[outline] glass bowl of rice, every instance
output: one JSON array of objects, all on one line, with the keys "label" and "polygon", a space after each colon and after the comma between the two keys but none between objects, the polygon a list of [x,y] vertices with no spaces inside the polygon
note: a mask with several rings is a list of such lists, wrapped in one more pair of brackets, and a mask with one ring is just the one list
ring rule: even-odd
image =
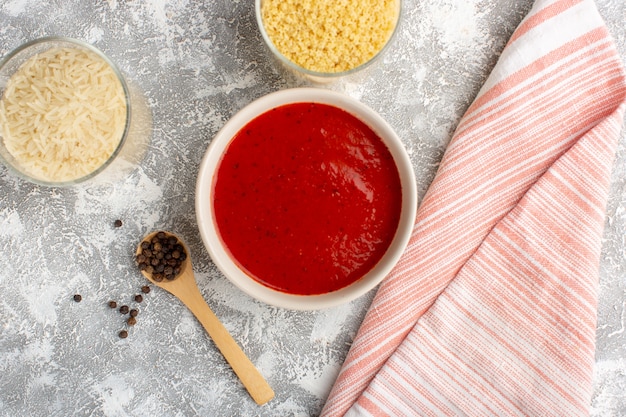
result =
[{"label": "glass bowl of rice", "polygon": [[22,45],[11,52],[0,61],[0,158],[10,170],[19,177],[40,185],[51,186],[68,186],[89,180],[105,170],[117,156],[126,141],[130,124],[130,95],[127,84],[116,65],[94,46],[79,40],[61,37],[49,37],[35,40]]},{"label": "glass bowl of rice", "polygon": [[369,66],[379,58],[388,48],[396,34],[401,15],[402,0],[255,0],[255,10],[257,23],[262,37],[276,59],[288,69],[314,82],[327,83],[357,72]]}]

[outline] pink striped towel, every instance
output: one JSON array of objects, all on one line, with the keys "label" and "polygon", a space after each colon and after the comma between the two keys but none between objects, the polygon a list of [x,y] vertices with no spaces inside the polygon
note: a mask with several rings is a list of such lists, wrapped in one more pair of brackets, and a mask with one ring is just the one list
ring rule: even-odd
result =
[{"label": "pink striped towel", "polygon": [[539,0],[511,38],[490,77],[462,119],[447,150],[437,174],[420,207],[412,238],[401,261],[381,286],[367,314],[323,410],[322,416],[420,415],[507,416],[588,416],[591,396],[595,343],[598,268],[610,175],[626,105],[626,85],[623,67],[611,38],[592,0]]}]

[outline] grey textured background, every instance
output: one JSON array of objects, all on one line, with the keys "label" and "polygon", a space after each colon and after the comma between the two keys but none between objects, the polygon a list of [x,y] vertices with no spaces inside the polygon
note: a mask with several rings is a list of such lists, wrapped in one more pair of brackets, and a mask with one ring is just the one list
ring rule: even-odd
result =
[{"label": "grey textured background", "polygon": [[[315,416],[320,411],[373,293],[341,307],[315,312],[296,312],[266,306],[242,294],[215,269],[202,245],[195,223],[194,200],[195,175],[206,147],[226,120],[249,102],[272,91],[308,84],[280,70],[264,47],[256,25],[252,1],[116,0],[65,1],[1,0],[0,5],[0,52],[2,56],[25,41],[48,35],[62,35],[90,41],[116,62],[150,109],[153,129],[143,128],[149,144],[139,165],[110,180],[64,189],[39,187],[17,179],[0,166],[0,416]],[[420,195],[424,193],[458,121],[488,75],[511,33],[532,6],[532,0],[406,0],[400,30],[392,48],[373,69],[324,87],[343,92],[373,107],[398,131],[414,163]],[[124,341],[116,337],[123,324],[120,314],[107,308],[109,298],[126,303],[144,283],[132,263],[132,250],[143,235],[159,227],[179,233],[190,246],[200,289],[216,313],[275,389],[277,398],[261,408],[254,404],[195,319],[183,306],[163,291],[152,291],[141,305],[137,324]],[[592,414],[599,416],[626,416],[626,174],[625,133],[622,134],[609,205],[601,268],[597,359]],[[626,3],[622,0],[598,0],[598,7],[617,43],[621,56],[626,57]],[[83,295],[81,304],[70,300],[75,292]],[[121,228],[112,227],[116,218],[124,221]]]}]

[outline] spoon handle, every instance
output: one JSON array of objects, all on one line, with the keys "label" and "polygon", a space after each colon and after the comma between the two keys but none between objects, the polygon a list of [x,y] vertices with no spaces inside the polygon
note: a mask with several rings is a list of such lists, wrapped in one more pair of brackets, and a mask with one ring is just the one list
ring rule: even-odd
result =
[{"label": "spoon handle", "polygon": [[260,405],[264,404],[274,397],[274,392],[267,382],[253,364],[210,308],[199,291],[193,294],[189,293],[181,300],[188,307],[203,326],[220,351],[232,368],[256,403]]}]

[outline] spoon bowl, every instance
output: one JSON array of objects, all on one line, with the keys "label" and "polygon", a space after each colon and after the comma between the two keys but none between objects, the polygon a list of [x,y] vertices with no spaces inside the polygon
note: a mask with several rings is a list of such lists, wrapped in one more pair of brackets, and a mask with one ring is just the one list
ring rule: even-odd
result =
[{"label": "spoon bowl", "polygon": [[[260,405],[264,404],[274,397],[274,392],[267,382],[245,354],[205,301],[197,285],[193,271],[189,250],[182,240],[172,233],[164,232],[167,237],[175,237],[184,249],[186,255],[182,261],[179,272],[173,279],[155,280],[153,274],[145,270],[140,271],[154,285],[167,291],[180,300],[195,316],[203,326],[233,370],[256,403]],[[143,253],[142,243],[151,241],[160,232],[155,232],[146,236],[138,246],[136,256]]]}]

